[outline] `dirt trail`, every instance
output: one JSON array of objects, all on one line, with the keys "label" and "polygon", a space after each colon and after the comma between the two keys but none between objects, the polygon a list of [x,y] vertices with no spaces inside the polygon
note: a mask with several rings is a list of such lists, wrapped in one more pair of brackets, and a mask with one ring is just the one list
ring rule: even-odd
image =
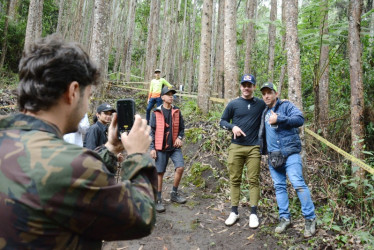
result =
[{"label": "dirt trail", "polygon": [[256,229],[250,229],[248,225],[248,208],[240,207],[239,211],[241,218],[238,223],[230,227],[225,226],[224,221],[228,215],[230,208],[229,202],[223,202],[218,200],[211,194],[200,190],[192,186],[188,187],[182,187],[181,192],[188,197],[188,202],[182,205],[171,203],[169,194],[172,186],[173,177],[171,176],[172,168],[173,167],[169,166],[165,178],[165,182],[163,194],[166,210],[164,213],[157,213],[157,219],[155,228],[153,232],[150,236],[137,240],[128,241],[106,242],[103,243],[103,250],[137,249],[180,249],[184,250],[211,249],[281,249],[277,244],[277,239],[268,234],[260,228]]}]

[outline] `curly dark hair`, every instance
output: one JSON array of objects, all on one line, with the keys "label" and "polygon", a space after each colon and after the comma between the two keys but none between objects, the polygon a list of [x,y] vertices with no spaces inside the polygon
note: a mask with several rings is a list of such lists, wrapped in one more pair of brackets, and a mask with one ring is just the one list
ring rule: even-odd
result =
[{"label": "curly dark hair", "polygon": [[18,96],[18,106],[21,111],[31,111],[36,112],[42,110],[46,110],[57,103],[59,99],[66,90],[71,82],[76,81],[79,83],[81,94],[87,85],[98,85],[100,81],[100,76],[98,68],[89,57],[82,47],[78,43],[72,42],[66,42],[57,34],[53,34],[39,40],[33,44],[24,52],[19,64],[19,78],[20,80],[17,92]]}]

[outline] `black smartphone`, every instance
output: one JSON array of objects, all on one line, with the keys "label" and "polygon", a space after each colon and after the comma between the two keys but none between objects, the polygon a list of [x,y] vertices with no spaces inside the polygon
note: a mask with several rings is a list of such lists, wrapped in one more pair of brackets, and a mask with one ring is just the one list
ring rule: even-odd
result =
[{"label": "black smartphone", "polygon": [[127,99],[123,99],[117,100],[116,104],[117,108],[117,113],[118,133],[118,137],[120,140],[122,132],[129,132],[131,129],[134,123],[135,109],[135,102],[133,99],[129,98]]}]

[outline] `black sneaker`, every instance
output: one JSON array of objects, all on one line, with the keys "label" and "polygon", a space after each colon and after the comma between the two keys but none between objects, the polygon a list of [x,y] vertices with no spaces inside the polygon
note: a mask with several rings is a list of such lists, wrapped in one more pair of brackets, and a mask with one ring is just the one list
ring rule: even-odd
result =
[{"label": "black sneaker", "polygon": [[316,232],[316,220],[315,218],[313,219],[305,219],[305,224],[304,237],[307,238],[312,237]]},{"label": "black sneaker", "polygon": [[186,198],[183,197],[177,192],[172,191],[171,194],[171,201],[174,202],[181,204],[187,203],[185,202],[187,201]]},{"label": "black sneaker", "polygon": [[156,211],[160,213],[165,211],[165,208],[162,202],[162,200],[157,200],[155,206]]}]

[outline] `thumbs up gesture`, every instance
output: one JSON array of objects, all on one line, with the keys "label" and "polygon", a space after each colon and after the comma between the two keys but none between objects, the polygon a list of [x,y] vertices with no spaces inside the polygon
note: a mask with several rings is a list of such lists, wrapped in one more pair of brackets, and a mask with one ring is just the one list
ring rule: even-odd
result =
[{"label": "thumbs up gesture", "polygon": [[272,125],[276,124],[277,123],[277,119],[278,115],[277,114],[272,111],[274,110],[271,110],[271,114],[269,118],[269,124]]}]

